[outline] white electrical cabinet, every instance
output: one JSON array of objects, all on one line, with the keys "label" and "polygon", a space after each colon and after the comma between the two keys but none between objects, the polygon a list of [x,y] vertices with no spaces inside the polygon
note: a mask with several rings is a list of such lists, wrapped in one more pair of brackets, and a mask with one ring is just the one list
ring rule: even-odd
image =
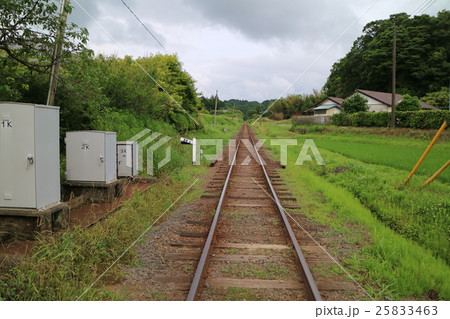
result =
[{"label": "white electrical cabinet", "polygon": [[138,143],[131,141],[125,141],[121,142],[117,142],[117,173],[118,177],[135,177],[138,173]]},{"label": "white electrical cabinet", "polygon": [[117,176],[116,153],[116,132],[90,131],[74,131],[66,133],[66,175],[67,181],[80,182],[103,182],[107,183],[116,180]]},{"label": "white electrical cabinet", "polygon": [[20,103],[0,102],[0,208],[21,208],[40,209],[59,202],[60,198],[59,121],[59,107]]}]

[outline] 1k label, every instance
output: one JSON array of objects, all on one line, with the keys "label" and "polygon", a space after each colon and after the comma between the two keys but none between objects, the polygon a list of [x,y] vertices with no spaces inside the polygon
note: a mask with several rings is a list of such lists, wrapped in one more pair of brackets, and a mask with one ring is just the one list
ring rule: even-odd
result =
[{"label": "1k label", "polygon": [[12,121],[10,120],[2,120],[0,126],[2,128],[10,128],[14,127],[12,125]]}]

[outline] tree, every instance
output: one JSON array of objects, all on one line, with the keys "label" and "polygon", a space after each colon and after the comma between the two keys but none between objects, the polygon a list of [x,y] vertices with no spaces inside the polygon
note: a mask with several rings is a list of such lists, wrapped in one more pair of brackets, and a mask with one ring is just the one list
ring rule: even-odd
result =
[{"label": "tree", "polygon": [[[12,59],[25,66],[29,69],[41,73],[48,73],[52,65],[56,63],[53,53],[53,49],[57,40],[56,35],[61,26],[58,7],[52,0],[2,0],[0,7],[0,49],[4,52]],[[70,57],[72,53],[79,52],[85,49],[88,33],[87,29],[78,27],[73,23],[66,26],[64,38],[62,40],[64,49],[61,56],[61,60],[65,60]],[[63,9],[70,13],[72,8],[69,4]]]},{"label": "tree", "polygon": [[414,97],[407,94],[405,94],[402,99],[396,106],[396,110],[399,111],[417,111],[421,110],[421,106],[418,98],[414,96]]},{"label": "tree", "polygon": [[449,108],[449,90],[447,87],[443,87],[440,91],[433,92],[425,94],[427,95],[421,99],[424,102],[428,104],[443,110],[448,110]]},{"label": "tree", "polygon": [[355,89],[360,88],[386,92],[391,88],[393,29],[394,21],[397,26],[397,88],[399,92],[422,96],[429,92],[436,91],[448,84],[448,75],[450,71],[450,63],[448,59],[450,52],[450,11],[444,9],[435,17],[424,15],[412,17],[405,13],[392,15],[390,19],[373,21],[367,24],[363,30],[363,34],[354,43],[349,53],[339,61],[333,65],[324,89],[329,96],[343,97],[352,93]]},{"label": "tree", "polygon": [[368,101],[366,98],[361,95],[356,93],[343,101],[341,105],[343,112],[348,113],[354,113],[359,112],[368,111],[369,108],[367,103]]}]

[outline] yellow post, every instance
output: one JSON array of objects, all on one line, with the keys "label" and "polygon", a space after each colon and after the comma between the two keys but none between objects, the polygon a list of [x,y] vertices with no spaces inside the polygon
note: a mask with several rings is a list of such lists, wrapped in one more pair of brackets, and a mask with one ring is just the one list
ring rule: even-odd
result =
[{"label": "yellow post", "polygon": [[445,164],[432,176],[423,184],[423,187],[427,186],[430,183],[441,173],[449,166],[450,166],[450,160]]},{"label": "yellow post", "polygon": [[447,126],[447,122],[445,121],[440,128],[433,139],[430,143],[425,151],[412,170],[404,182],[404,184],[407,184],[410,179],[414,174],[417,170],[427,155],[446,127]]}]

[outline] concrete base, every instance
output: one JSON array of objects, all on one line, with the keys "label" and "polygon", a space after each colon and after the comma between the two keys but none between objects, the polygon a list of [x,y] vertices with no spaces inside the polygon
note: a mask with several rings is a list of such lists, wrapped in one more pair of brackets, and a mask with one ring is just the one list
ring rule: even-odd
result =
[{"label": "concrete base", "polygon": [[36,232],[53,232],[69,227],[70,213],[69,206],[64,203],[58,203],[41,210],[33,209],[0,208],[0,242],[7,239],[12,238],[32,239]]},{"label": "concrete base", "polygon": [[73,198],[79,196],[84,196],[86,199],[88,201],[100,203],[107,202],[113,202],[115,198],[119,197],[122,193],[123,187],[125,180],[121,179],[119,180],[115,180],[107,183],[103,182],[79,182],[67,181],[62,184],[62,196],[64,201],[68,201]]}]

